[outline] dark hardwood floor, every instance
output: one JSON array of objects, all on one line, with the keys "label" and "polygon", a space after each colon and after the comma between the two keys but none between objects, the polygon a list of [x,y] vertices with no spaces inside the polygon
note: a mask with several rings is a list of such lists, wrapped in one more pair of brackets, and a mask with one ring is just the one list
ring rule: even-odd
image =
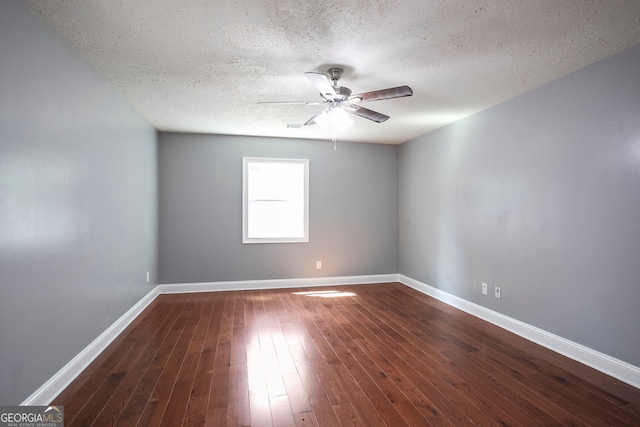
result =
[{"label": "dark hardwood floor", "polygon": [[566,358],[400,284],[383,284],[314,288],[161,295],[52,403],[65,406],[65,426],[298,426],[509,425],[518,426],[583,425],[593,426],[640,425],[640,390]]}]

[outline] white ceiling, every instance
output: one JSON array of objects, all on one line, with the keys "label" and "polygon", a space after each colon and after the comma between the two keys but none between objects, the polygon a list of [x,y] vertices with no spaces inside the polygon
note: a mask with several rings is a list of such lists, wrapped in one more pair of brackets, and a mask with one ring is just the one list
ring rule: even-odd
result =
[{"label": "white ceiling", "polygon": [[364,106],[392,117],[381,125],[355,116],[352,128],[338,134],[338,140],[398,144],[512,97],[640,43],[640,0],[523,0],[519,1],[423,0],[227,0],[23,0],[160,131],[331,139],[330,132],[311,125],[296,130],[285,125],[305,123],[321,106],[258,106],[257,101],[319,100],[318,92],[303,75],[306,71],[324,72],[335,65],[345,69],[341,84],[356,93],[408,84],[414,91],[413,97],[371,102]]}]

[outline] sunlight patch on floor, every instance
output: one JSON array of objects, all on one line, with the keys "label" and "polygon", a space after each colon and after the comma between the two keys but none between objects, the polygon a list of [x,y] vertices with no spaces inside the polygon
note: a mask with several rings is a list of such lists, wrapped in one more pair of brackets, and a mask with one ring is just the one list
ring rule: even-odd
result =
[{"label": "sunlight patch on floor", "polygon": [[356,296],[356,293],[333,290],[326,291],[316,291],[296,292],[292,293],[296,295],[301,295],[313,297],[331,298],[340,297],[352,296]]}]

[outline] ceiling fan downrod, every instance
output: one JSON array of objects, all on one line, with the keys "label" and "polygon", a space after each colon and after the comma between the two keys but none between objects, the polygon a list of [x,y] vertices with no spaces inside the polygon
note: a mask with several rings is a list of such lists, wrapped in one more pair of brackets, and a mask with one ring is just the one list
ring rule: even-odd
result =
[{"label": "ceiling fan downrod", "polygon": [[342,76],[343,72],[343,69],[339,68],[331,68],[327,71],[326,75],[329,80],[333,82],[333,86],[336,87],[338,86],[338,82]]}]

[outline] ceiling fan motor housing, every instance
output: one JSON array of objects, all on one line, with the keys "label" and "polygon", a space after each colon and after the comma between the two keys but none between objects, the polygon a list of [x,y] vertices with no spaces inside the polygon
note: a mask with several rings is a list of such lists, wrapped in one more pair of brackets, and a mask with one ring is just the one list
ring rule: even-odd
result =
[{"label": "ceiling fan motor housing", "polygon": [[334,86],[334,88],[336,95],[334,99],[340,100],[344,100],[348,98],[351,95],[352,91],[348,88],[340,86]]}]

